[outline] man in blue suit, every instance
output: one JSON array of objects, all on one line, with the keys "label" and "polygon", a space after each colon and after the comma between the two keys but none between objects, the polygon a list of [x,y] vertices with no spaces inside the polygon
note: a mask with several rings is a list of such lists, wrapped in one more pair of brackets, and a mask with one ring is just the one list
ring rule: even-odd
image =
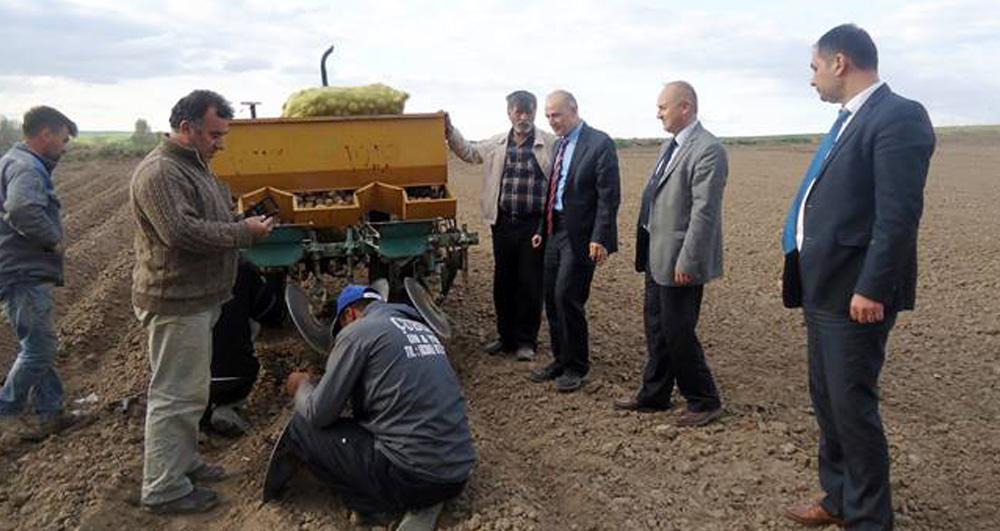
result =
[{"label": "man in blue suit", "polygon": [[914,309],[917,262],[917,232],[923,204],[923,190],[936,139],[928,116],[921,104],[895,94],[878,78],[877,50],[868,33],[854,25],[841,25],[824,34],[812,49],[813,84],[823,101],[841,105],[837,120],[821,144],[787,216],[783,244],[786,258],[782,294],[786,307],[803,307],[807,327],[810,393],[819,429],[819,478],[826,496],[820,501],[787,508],[786,517],[808,526],[839,524],[855,530],[888,530],[893,526],[888,449],[879,412],[878,379],[885,357],[886,340],[899,312]]}]

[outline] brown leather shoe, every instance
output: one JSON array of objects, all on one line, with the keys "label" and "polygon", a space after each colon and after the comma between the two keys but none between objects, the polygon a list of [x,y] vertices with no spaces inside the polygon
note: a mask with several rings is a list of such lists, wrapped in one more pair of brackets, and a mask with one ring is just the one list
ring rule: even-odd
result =
[{"label": "brown leather shoe", "polygon": [[663,406],[658,406],[640,402],[636,398],[630,399],[616,399],[613,403],[613,409],[621,411],[633,411],[643,413],[649,413],[666,411],[670,409],[671,405]]},{"label": "brown leather shoe", "polygon": [[809,502],[786,508],[784,512],[785,517],[807,527],[817,527],[832,524],[842,527],[846,525],[844,520],[831,514],[818,502]]},{"label": "brown leather shoe", "polygon": [[699,427],[708,424],[722,415],[723,409],[720,407],[712,410],[702,411],[685,411],[678,419],[676,423],[677,427]]}]

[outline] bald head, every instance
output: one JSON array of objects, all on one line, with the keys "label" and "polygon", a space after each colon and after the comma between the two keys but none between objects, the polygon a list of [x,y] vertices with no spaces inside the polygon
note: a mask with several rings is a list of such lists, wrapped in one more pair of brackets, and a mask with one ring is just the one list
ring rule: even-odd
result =
[{"label": "bald head", "polygon": [[565,90],[559,89],[550,93],[547,97],[547,101],[563,104],[574,110],[578,109],[577,101],[571,93]]},{"label": "bald head", "polygon": [[669,91],[672,97],[691,106],[695,115],[697,114],[698,105],[697,96],[693,86],[688,82],[681,80],[677,80],[666,84],[663,90]]},{"label": "bald head", "polygon": [[692,85],[685,81],[673,81],[666,84],[661,91],[657,100],[657,118],[661,120],[665,131],[675,135],[693,122],[697,117],[698,106],[696,93]]},{"label": "bald head", "polygon": [[578,126],[581,120],[579,117],[577,101],[573,95],[567,91],[563,90],[556,90],[547,95],[545,113],[550,125],[556,135],[563,137],[567,136],[571,132]]}]

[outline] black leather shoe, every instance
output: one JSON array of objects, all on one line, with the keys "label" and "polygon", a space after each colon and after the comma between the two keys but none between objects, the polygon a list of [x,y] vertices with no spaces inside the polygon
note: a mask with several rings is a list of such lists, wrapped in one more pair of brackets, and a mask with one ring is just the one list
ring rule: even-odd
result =
[{"label": "black leather shoe", "polygon": [[181,498],[158,504],[142,504],[143,510],[156,514],[192,514],[205,512],[215,507],[219,502],[219,497],[214,491],[200,487],[195,486],[191,492]]},{"label": "black leather shoe", "polygon": [[694,411],[685,411],[678,419],[676,423],[677,427],[698,427],[706,425],[719,417],[723,414],[723,407],[718,407],[716,409],[698,412]]},{"label": "black leather shoe", "polygon": [[613,402],[613,409],[621,411],[633,411],[643,413],[665,412],[671,409],[672,405],[669,404],[664,406],[650,404],[641,402],[634,398],[632,399],[618,399]]},{"label": "black leather shoe", "polygon": [[563,375],[563,369],[553,363],[541,368],[533,369],[528,376],[531,381],[537,383],[542,383],[553,380]]},{"label": "black leather shoe", "polygon": [[228,479],[229,475],[223,466],[216,465],[212,465],[205,463],[193,471],[187,474],[190,481],[197,483],[216,483]]},{"label": "black leather shoe", "polygon": [[587,375],[579,375],[567,372],[561,376],[557,377],[555,383],[555,387],[558,392],[568,393],[573,392],[581,388],[588,380]]},{"label": "black leather shoe", "polygon": [[490,342],[483,347],[483,351],[492,356],[497,356],[509,352],[509,350],[505,349],[503,343],[499,339]]}]

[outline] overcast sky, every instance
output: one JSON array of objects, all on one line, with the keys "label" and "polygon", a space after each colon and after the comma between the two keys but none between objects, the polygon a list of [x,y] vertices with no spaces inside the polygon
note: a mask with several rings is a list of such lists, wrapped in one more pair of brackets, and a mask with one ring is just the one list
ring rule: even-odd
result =
[{"label": "overcast sky", "polygon": [[[880,74],[897,92],[925,103],[935,125],[1000,124],[1000,6],[993,0],[791,2],[787,1],[702,1],[695,8],[668,1],[615,2],[596,0],[513,2],[508,0],[303,2],[268,0],[201,1],[85,0],[0,0],[0,114],[18,119],[30,106],[45,103],[63,110],[85,130],[131,130],[136,118],[146,118],[155,130],[166,130],[170,107],[195,87],[216,90],[233,102],[261,101],[260,116],[278,116],[285,98],[295,90],[320,84],[319,56],[331,43],[337,46],[330,63],[331,85],[351,85],[382,82],[411,93],[406,112],[450,111],[457,126],[470,138],[481,138],[508,128],[503,97],[513,89],[529,89],[541,98],[556,87],[574,92],[587,122],[617,137],[663,136],[655,114],[655,98],[664,81],[688,79],[699,92],[702,122],[712,131],[727,136],[826,131],[837,108],[820,102],[809,84],[810,46],[825,30],[844,22],[855,22],[870,32],[880,51]],[[548,130],[541,112],[536,123]]]}]

